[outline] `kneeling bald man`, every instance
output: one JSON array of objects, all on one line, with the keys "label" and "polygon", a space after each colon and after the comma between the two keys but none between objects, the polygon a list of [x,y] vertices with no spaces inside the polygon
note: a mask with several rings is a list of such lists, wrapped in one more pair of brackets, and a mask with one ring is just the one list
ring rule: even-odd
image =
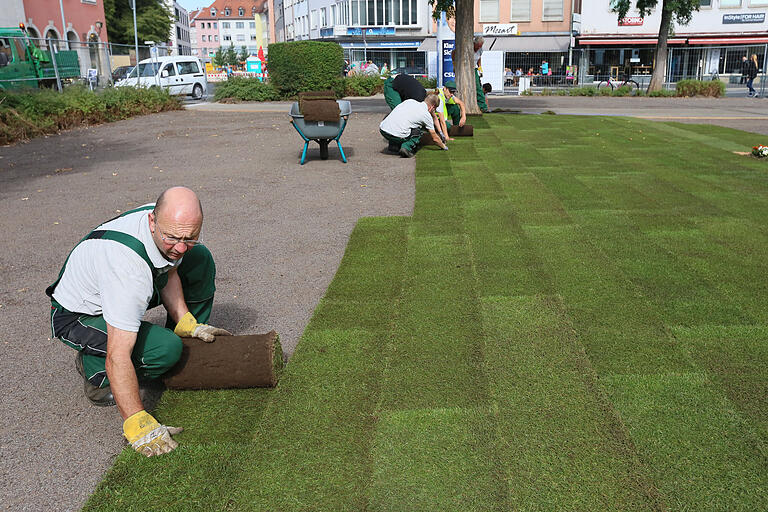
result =
[{"label": "kneeling bald man", "polygon": [[[77,351],[76,368],[84,380],[85,394],[94,405],[107,406],[116,404],[124,420],[123,433],[135,450],[148,456],[167,453],[179,445],[170,437],[183,429],[163,426],[144,409],[140,394],[140,382],[158,378],[176,364],[182,352],[181,337],[195,337],[207,342],[229,332],[205,324],[211,313],[215,288],[215,266],[211,253],[199,240],[203,219],[201,204],[193,191],[184,187],[174,187],[163,192],[156,202],[129,211],[101,225],[89,234],[72,250],[57,279],[46,291],[51,299],[51,317],[52,335]],[[165,328],[142,320],[146,311],[161,304],[168,310]]]}]

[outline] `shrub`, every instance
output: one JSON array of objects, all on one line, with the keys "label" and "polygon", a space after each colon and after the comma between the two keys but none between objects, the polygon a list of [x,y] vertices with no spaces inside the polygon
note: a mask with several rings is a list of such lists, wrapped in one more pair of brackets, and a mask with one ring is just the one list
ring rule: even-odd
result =
[{"label": "shrub", "polygon": [[593,86],[586,86],[570,89],[569,94],[572,96],[594,96],[598,94],[598,89]]},{"label": "shrub", "polygon": [[281,99],[278,92],[272,83],[262,82],[257,78],[235,77],[230,77],[227,81],[219,83],[216,88],[214,96],[215,101],[220,101],[223,99],[234,99],[242,101],[275,101]]},{"label": "shrub", "polygon": [[426,89],[435,89],[437,86],[437,78],[433,77],[417,77],[417,79],[425,88]]},{"label": "shrub", "polygon": [[353,75],[345,78],[344,83],[345,83],[344,94],[346,96],[370,96],[383,91],[383,87],[384,81],[378,76]]},{"label": "shrub", "polygon": [[181,109],[181,101],[164,90],[157,88],[146,89],[125,87],[107,89],[97,94],[82,86],[66,88],[62,94],[52,90],[46,90],[6,94],[0,104],[0,144],[6,144],[36,136],[82,125],[97,124],[149,113]]},{"label": "shrub", "polygon": [[275,43],[269,45],[269,64],[270,80],[281,97],[292,97],[303,91],[322,90],[333,89],[340,97],[344,92],[344,83],[341,74],[344,64],[342,48],[339,44],[331,42],[309,41],[295,41],[297,42]]},{"label": "shrub", "polygon": [[718,80],[711,81],[691,80],[682,80],[676,83],[676,95],[678,96],[691,97],[696,96],[715,97],[719,97],[725,94],[725,84]]},{"label": "shrub", "polygon": [[647,96],[652,97],[672,97],[676,96],[676,90],[662,89],[660,90],[652,91],[647,94]]}]

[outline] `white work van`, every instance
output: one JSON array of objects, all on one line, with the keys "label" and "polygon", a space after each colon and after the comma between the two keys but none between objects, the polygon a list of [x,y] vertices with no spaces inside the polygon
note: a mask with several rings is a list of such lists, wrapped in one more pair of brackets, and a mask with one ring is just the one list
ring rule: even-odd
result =
[{"label": "white work van", "polygon": [[116,87],[132,86],[149,87],[153,86],[166,88],[170,94],[179,95],[190,95],[195,99],[201,99],[207,90],[207,79],[203,65],[197,58],[188,56],[166,56],[140,60],[139,65],[139,77],[137,77],[135,66],[126,78],[117,82]]}]

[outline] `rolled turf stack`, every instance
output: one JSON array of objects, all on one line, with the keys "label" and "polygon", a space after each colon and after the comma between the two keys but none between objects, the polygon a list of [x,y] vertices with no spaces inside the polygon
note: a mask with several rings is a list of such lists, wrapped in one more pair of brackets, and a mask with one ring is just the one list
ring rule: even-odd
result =
[{"label": "rolled turf stack", "polygon": [[278,381],[284,365],[279,337],[275,331],[264,334],[240,336],[217,336],[215,342],[207,343],[195,338],[182,338],[183,348],[179,362],[167,374],[164,381],[167,388],[183,390],[202,389],[221,389],[267,387],[274,387]]}]

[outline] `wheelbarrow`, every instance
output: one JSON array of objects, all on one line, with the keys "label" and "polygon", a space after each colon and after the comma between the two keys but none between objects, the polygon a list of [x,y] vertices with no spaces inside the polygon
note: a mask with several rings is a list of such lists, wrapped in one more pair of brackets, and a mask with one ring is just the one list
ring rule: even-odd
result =
[{"label": "wheelbarrow", "polygon": [[341,155],[342,160],[345,164],[347,161],[345,154],[339,140],[347,123],[348,118],[351,113],[351,105],[349,100],[336,100],[339,106],[340,112],[339,120],[337,122],[309,121],[305,121],[303,116],[300,112],[298,102],[293,103],[290,111],[291,123],[305,142],[302,153],[300,164],[304,164],[306,160],[308,146],[310,141],[316,141],[320,146],[320,153],[321,159],[328,160],[328,146],[331,141],[336,141]]}]

